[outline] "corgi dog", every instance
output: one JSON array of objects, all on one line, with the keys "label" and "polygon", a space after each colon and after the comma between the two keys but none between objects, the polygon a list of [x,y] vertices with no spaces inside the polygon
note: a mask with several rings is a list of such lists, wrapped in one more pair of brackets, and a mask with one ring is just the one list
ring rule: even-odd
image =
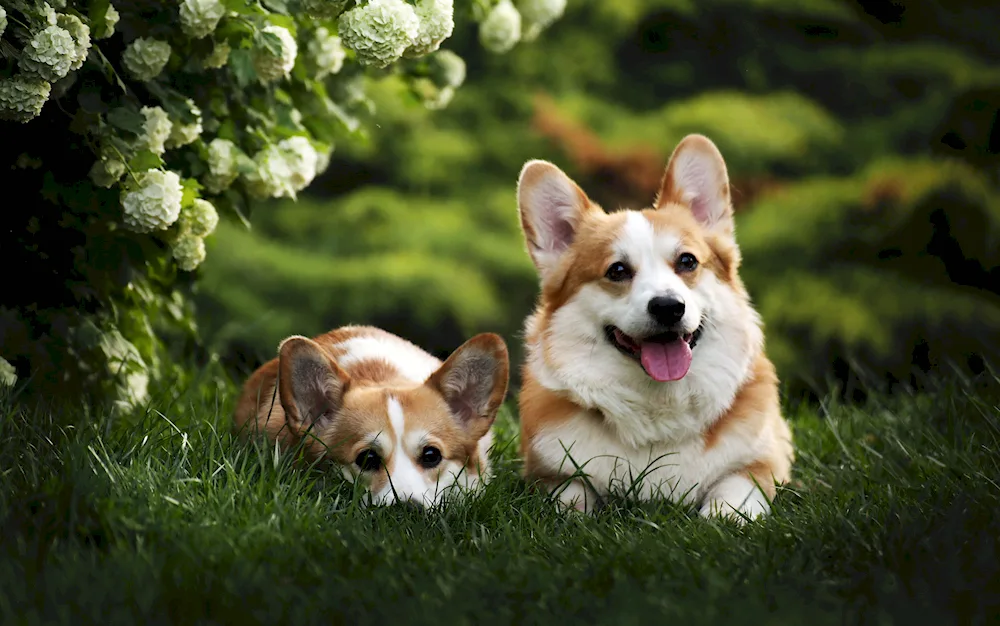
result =
[{"label": "corgi dog", "polygon": [[702,516],[727,516],[743,522],[769,512],[778,484],[788,482],[794,455],[790,430],[780,411],[777,373],[764,352],[762,323],[738,274],[740,252],[736,242],[727,168],[718,149],[705,135],[685,136],[671,155],[652,207],[606,212],[557,166],[541,160],[527,161],[520,173],[517,192],[521,224],[529,253],[540,275],[540,293],[535,310],[525,321],[526,357],[519,400],[524,477],[545,487],[562,505],[590,512],[616,489],[644,499],[662,497],[698,507]]},{"label": "corgi dog", "polygon": [[442,362],[410,342],[376,327],[346,326],[311,339],[292,335],[279,344],[278,356],[255,371],[243,386],[234,417],[235,427],[242,433],[255,428],[286,447],[301,445],[307,459],[329,461],[339,466],[347,480],[363,484],[372,505],[406,502],[422,506],[438,504],[448,489],[457,485],[474,490],[488,480],[492,425],[508,390],[509,360],[506,344],[500,336],[488,332],[471,338]]}]

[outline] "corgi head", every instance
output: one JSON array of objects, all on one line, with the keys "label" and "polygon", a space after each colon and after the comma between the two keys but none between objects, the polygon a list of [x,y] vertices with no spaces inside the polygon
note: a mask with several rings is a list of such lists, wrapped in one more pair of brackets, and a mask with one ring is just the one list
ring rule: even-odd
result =
[{"label": "corgi head", "polygon": [[[706,136],[689,135],[679,143],[668,162],[658,195],[650,208],[607,213],[589,199],[582,189],[555,165],[540,160],[529,161],[522,169],[518,184],[518,201],[522,227],[529,252],[541,279],[541,305],[533,323],[542,334],[548,352],[614,359],[614,370],[603,360],[605,374],[632,373],[637,385],[644,381],[671,382],[683,380],[698,360],[698,349],[709,343],[721,366],[745,360],[735,352],[749,353],[756,318],[737,272],[740,259],[735,237],[727,168],[716,146]],[[563,370],[584,368],[567,360]]]},{"label": "corgi head", "polygon": [[313,450],[338,464],[348,480],[361,483],[370,494],[373,505],[403,501],[429,506],[438,502],[449,487],[458,484],[473,488],[486,472],[491,427],[508,388],[508,352],[504,341],[495,334],[480,334],[460,346],[423,384],[371,385],[360,379],[354,381],[326,350],[309,338],[297,336],[285,340],[279,348],[278,391],[287,426]]}]

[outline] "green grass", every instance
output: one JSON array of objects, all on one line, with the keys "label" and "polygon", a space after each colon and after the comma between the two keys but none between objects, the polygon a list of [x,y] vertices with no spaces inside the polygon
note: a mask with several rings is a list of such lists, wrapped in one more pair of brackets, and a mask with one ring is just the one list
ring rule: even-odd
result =
[{"label": "green grass", "polygon": [[615,502],[594,518],[561,514],[517,478],[516,421],[509,411],[498,420],[498,476],[479,498],[428,514],[399,507],[364,510],[349,487],[317,470],[301,469],[269,447],[235,441],[228,431],[232,386],[202,383],[181,398],[164,399],[143,416],[117,420],[78,414],[68,421],[0,399],[0,511],[4,520],[0,565],[0,623],[370,623],[463,624],[575,622],[613,624],[983,624],[1000,620],[1000,381],[992,379],[950,383],[933,395],[874,400],[865,405],[789,409],[799,449],[794,484],[780,493],[772,517],[746,527],[698,518],[693,512],[664,503]]}]

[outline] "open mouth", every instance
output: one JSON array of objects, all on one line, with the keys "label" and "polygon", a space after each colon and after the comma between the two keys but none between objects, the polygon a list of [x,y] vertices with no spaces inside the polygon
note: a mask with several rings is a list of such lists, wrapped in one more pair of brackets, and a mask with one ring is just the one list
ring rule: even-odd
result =
[{"label": "open mouth", "polygon": [[701,325],[692,333],[682,335],[676,332],[666,332],[646,337],[640,340],[623,333],[619,328],[610,325],[605,327],[605,332],[608,339],[618,350],[627,356],[638,361],[649,376],[659,382],[677,381],[684,377],[690,368],[692,357],[692,351],[702,333]]}]

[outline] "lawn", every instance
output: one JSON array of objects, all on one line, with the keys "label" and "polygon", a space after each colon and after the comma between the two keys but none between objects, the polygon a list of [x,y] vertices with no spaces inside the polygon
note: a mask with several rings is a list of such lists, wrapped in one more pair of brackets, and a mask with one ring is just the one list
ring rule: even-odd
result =
[{"label": "lawn", "polygon": [[366,623],[463,624],[580,622],[610,624],[829,624],[854,623],[985,624],[1000,618],[1000,380],[992,376],[980,381],[950,381],[934,394],[872,399],[862,406],[788,406],[799,450],[794,483],[779,493],[773,516],[746,527],[704,519],[670,504],[616,501],[594,518],[561,514],[518,478],[516,415],[507,409],[498,420],[497,477],[479,498],[428,513],[398,506],[366,511],[348,486],[316,469],[301,469],[269,447],[234,440],[228,428],[234,386],[204,383],[133,418],[114,420],[82,411],[69,418],[20,409],[10,397],[0,400],[0,468],[2,472],[3,555],[0,564],[0,613],[3,623]]}]

